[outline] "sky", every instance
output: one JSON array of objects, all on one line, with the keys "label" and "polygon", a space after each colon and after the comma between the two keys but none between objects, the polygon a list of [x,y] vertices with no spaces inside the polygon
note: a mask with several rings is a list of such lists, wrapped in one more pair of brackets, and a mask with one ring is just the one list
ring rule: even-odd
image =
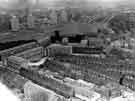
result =
[{"label": "sky", "polygon": [[[52,2],[53,3],[59,1],[64,1],[62,0],[0,0],[1,3],[9,3],[13,2],[14,4],[14,2],[23,1],[29,1],[36,2],[36,1],[48,3],[46,2]],[[84,1],[89,1],[87,2],[92,1],[106,2],[112,2],[110,3],[115,2],[124,1],[126,0],[81,0]],[[63,0],[66,1],[82,1],[80,0]],[[129,0],[131,1],[133,0]]]},{"label": "sky", "polygon": [[[105,3],[103,2],[114,3],[122,1],[126,1],[124,0],[0,0],[1,5],[0,6],[3,4],[6,4],[4,5],[8,4],[17,3],[18,1],[22,2],[23,1],[27,1],[25,2],[29,1],[33,2],[33,3],[37,1],[41,2],[42,3],[54,3],[58,1],[72,1],[70,2],[75,1],[87,1],[85,2],[89,1],[88,2],[94,1],[101,2]],[[132,1],[134,0],[129,0]]]},{"label": "sky", "polygon": [[[76,3],[72,3],[72,4],[71,8],[73,6],[77,6],[78,8],[78,4],[80,5],[86,7],[86,8],[90,7],[88,8],[94,8],[100,5],[101,6],[106,8],[110,7],[108,8],[113,8],[117,6],[120,2],[123,2],[128,1],[127,5],[130,2],[135,1],[135,0],[7,0],[0,0],[0,11],[4,9],[10,10],[12,9],[16,9],[20,8],[21,9],[26,7],[26,5],[28,5],[27,7],[37,7],[39,9],[50,7],[50,8],[54,8],[63,6],[63,4],[62,6],[63,2],[68,1],[71,3],[72,1]],[[39,2],[38,6],[35,4],[37,1]],[[131,4],[135,4],[135,2],[131,3]],[[73,4],[78,3],[75,5]],[[23,2],[26,1],[25,3]],[[82,1],[84,2],[82,3]],[[80,2],[80,4],[78,2]],[[82,4],[83,4],[84,5],[81,5]],[[133,6],[135,7],[134,5]]]},{"label": "sky", "polygon": [[124,1],[122,0],[101,0],[99,1],[106,2],[115,2]]}]

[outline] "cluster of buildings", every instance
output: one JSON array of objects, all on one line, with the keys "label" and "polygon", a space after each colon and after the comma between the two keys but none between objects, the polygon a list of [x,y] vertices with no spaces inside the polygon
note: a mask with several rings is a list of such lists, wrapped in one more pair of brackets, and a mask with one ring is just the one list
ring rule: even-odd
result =
[{"label": "cluster of buildings", "polygon": [[[62,80],[58,80],[61,84],[62,82],[64,83],[63,85],[66,84],[67,86],[72,88],[74,92],[70,97],[58,95],[61,93],[57,92],[55,94],[60,97],[59,100],[61,99],[61,101],[90,101],[88,100],[95,101],[121,101],[119,100],[123,101],[126,100],[133,101],[134,99],[134,92],[129,90],[114,83],[109,83],[105,85],[101,86],[98,86],[92,83],[81,80],[74,80],[70,78],[65,78],[61,81]],[[27,83],[30,85],[26,87],[28,88],[25,88],[26,98],[28,98],[32,99],[33,97],[32,98],[33,93],[40,93],[42,94],[40,89],[41,88],[39,85],[39,87],[35,85],[35,84],[27,82],[26,84],[27,86]],[[54,95],[53,94],[48,95],[48,89],[44,89],[43,93],[44,93],[45,94],[41,97],[47,96],[46,95],[50,96]],[[47,74],[49,75],[45,74],[51,78],[49,79],[53,78],[54,80],[53,75],[57,75],[56,74],[50,73]],[[39,99],[38,95],[39,94],[35,95]],[[60,89],[64,91],[64,89],[62,88]],[[69,91],[69,87],[67,91],[65,91],[65,92]],[[35,88],[39,90],[39,91],[36,90],[35,89]],[[34,85],[36,86],[34,88],[33,85]],[[31,88],[32,90],[28,90]],[[31,86],[33,87],[32,89]],[[54,96],[52,97],[55,98]],[[48,100],[51,101],[53,100]],[[64,86],[60,86],[62,87]],[[29,92],[29,96],[28,94]]]},{"label": "cluster of buildings", "polygon": [[[45,39],[38,40],[38,42],[33,42],[29,43],[16,47],[2,51],[1,52],[1,57],[3,65],[11,71],[17,73],[39,85],[46,88],[46,89],[42,88],[43,90],[43,95],[40,96],[50,96],[45,98],[51,99],[49,101],[53,101],[52,99],[63,99],[60,101],[90,101],[88,100],[95,101],[115,101],[115,99],[130,99],[134,96],[134,92],[127,92],[132,96],[128,97],[127,96],[123,94],[126,93],[126,88],[119,85],[119,80],[121,76],[117,75],[116,76],[118,70],[115,72],[109,72],[109,68],[116,67],[124,68],[125,63],[122,67],[121,62],[117,63],[118,59],[114,60],[114,63],[110,57],[110,62],[108,57],[106,57],[102,56],[97,53],[96,54],[98,55],[93,55],[93,53],[86,52],[92,50],[90,49],[94,47],[88,47],[88,45],[83,43],[83,44],[78,47],[79,44],[75,43],[69,43],[65,45],[59,44],[51,44],[49,39],[45,37]],[[27,85],[25,89],[26,98],[30,98],[29,97],[33,98],[33,92],[38,96],[37,91],[41,92],[40,87],[32,83],[28,83],[28,87],[27,89]],[[132,78],[129,78],[125,77],[122,82],[123,86],[129,87],[130,88],[134,90],[134,82]],[[39,64],[30,66],[30,63],[36,63],[37,61]],[[44,58],[45,56],[46,60],[42,62],[38,62],[39,61]],[[33,87],[33,91],[27,90],[30,89],[29,87]],[[93,43],[93,46],[97,47],[97,45]],[[51,72],[47,72],[48,69]],[[114,83],[108,83],[110,82],[116,82]],[[108,70],[108,71],[105,72],[104,70]],[[53,92],[54,93],[49,93],[49,92]],[[73,49],[77,49],[76,51]],[[130,69],[134,69],[132,68],[130,67]],[[39,90],[35,90],[35,88],[37,89]],[[53,96],[56,95],[58,96]],[[39,98],[34,98],[37,99]]]},{"label": "cluster of buildings", "polygon": [[10,17],[10,21],[11,31],[19,31],[23,29],[23,30],[34,29],[41,28],[43,27],[44,29],[46,25],[55,25],[65,23],[69,22],[68,21],[68,15],[66,10],[64,9],[60,10],[57,10],[59,11],[53,10],[48,10],[47,12],[43,12],[46,14],[42,15],[44,16],[40,15],[34,13],[39,13],[35,11],[36,12],[29,12],[29,13],[22,16],[16,15],[11,15]]},{"label": "cluster of buildings", "polygon": [[[66,24],[62,25],[61,24],[62,28],[55,28],[55,31],[47,37],[39,39],[35,41],[11,48],[0,51],[1,63],[2,67],[6,70],[16,73],[24,78],[29,80],[25,84],[23,89],[26,101],[28,100],[35,99],[38,101],[46,100],[51,101],[126,101],[135,101],[135,76],[134,78],[135,71],[133,63],[129,63],[123,59],[118,59],[114,55],[110,53],[121,53],[121,51],[127,52],[134,53],[134,45],[135,41],[134,38],[130,38],[125,36],[115,41],[107,40],[107,36],[98,32],[98,28],[89,24],[79,23],[72,22],[71,24]],[[69,21],[68,17],[68,13],[64,10],[59,11],[50,11],[49,16],[44,17],[44,24],[55,25],[62,23],[66,23]],[[16,16],[12,16],[11,21],[12,31],[19,31],[20,29],[19,18]],[[35,27],[36,20],[33,15],[27,15],[27,22],[26,26],[31,29]],[[118,49],[118,51],[114,52],[113,49]],[[129,48],[131,46],[133,51]],[[11,82],[10,79],[6,81]]]}]

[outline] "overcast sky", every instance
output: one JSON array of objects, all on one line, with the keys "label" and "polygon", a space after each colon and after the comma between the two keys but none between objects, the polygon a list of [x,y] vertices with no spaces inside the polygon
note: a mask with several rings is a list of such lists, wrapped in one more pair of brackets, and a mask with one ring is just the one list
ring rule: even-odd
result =
[{"label": "overcast sky", "polygon": [[[101,4],[101,5],[106,7],[107,6],[114,7],[119,4],[125,2],[127,2],[124,4],[129,4],[129,3],[133,5],[134,4],[135,6],[135,0],[0,0],[0,8],[5,8],[9,9],[12,8],[16,8],[25,6],[25,3],[22,2],[25,1],[25,2],[31,4],[29,5],[36,3],[36,1],[39,1],[39,4],[43,6],[38,6],[41,7],[47,7],[48,4],[48,8],[50,6],[56,5],[54,4],[59,3],[61,4],[61,2],[70,1],[68,2],[73,2],[77,3],[77,6],[79,2],[81,2],[80,5],[84,5],[85,8],[85,4],[86,5],[90,7],[93,7],[99,5],[97,4]],[[96,2],[94,5],[90,2]],[[22,3],[17,3],[20,1]],[[31,3],[29,2],[27,1],[31,1]]]}]

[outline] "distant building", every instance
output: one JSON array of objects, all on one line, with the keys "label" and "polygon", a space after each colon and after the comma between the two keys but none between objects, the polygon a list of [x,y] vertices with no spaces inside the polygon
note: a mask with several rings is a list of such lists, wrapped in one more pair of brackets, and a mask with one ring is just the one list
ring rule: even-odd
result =
[{"label": "distant building", "polygon": [[49,46],[45,49],[45,55],[50,56],[63,55],[68,55],[72,53],[72,47],[71,46],[67,46],[58,44],[53,44]]},{"label": "distant building", "polygon": [[11,30],[14,31],[19,31],[20,27],[19,20],[16,16],[13,16],[10,21],[11,23]]},{"label": "distant building", "polygon": [[27,20],[28,29],[29,28],[34,28],[35,26],[35,19],[33,15],[28,15]]},{"label": "distant building", "polygon": [[87,46],[88,44],[88,40],[84,40],[86,39],[80,41],[82,42],[80,44]]},{"label": "distant building", "polygon": [[96,47],[94,48],[98,47],[96,48],[100,47],[104,47],[104,40],[100,38],[95,38],[91,37],[89,38],[88,39],[88,43],[89,47]]},{"label": "distant building", "polygon": [[133,38],[132,37],[129,41],[129,43],[133,50],[134,48],[135,50],[135,39]]},{"label": "distant building", "polygon": [[68,38],[66,38],[66,37],[62,39],[62,43],[66,45],[66,43],[67,45],[69,41]]},{"label": "distant building", "polygon": [[50,19],[52,24],[57,24],[58,23],[58,19],[56,11],[51,11],[50,15]]},{"label": "distant building", "polygon": [[65,10],[62,10],[61,14],[61,18],[62,22],[66,23],[68,21],[67,14]]},{"label": "distant building", "polygon": [[80,35],[82,35],[91,36],[89,37],[93,36],[97,36],[97,33],[98,29],[95,25],[83,23],[79,23],[73,22],[72,23],[64,24],[65,25],[61,28],[60,32],[60,36],[67,36],[65,37]]},{"label": "distant building", "polygon": [[23,66],[27,66],[25,67],[23,68],[27,68],[27,67],[28,60],[27,60],[23,58],[14,56],[10,56],[9,58],[8,56],[7,63],[7,68],[12,69],[10,70],[18,73],[23,63]]},{"label": "distant building", "polygon": [[37,47],[32,49],[31,49],[21,52],[17,54],[16,55],[16,56],[24,58],[24,59],[28,59],[29,61],[33,61],[36,60],[34,61],[39,60],[42,58],[44,54],[43,55],[44,50],[43,52],[43,47]]}]

